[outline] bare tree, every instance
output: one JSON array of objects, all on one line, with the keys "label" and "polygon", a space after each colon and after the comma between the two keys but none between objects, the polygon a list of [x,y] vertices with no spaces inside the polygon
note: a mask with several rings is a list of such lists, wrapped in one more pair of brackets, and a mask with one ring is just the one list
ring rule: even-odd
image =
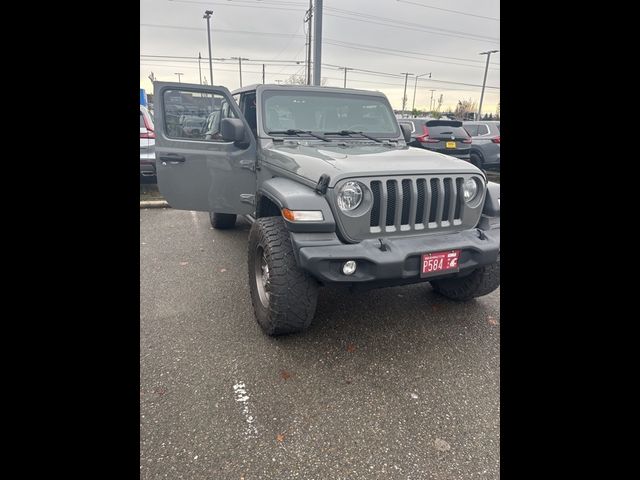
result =
[{"label": "bare tree", "polygon": [[471,99],[465,100],[459,100],[455,110],[454,115],[457,119],[461,120],[465,120],[472,116],[478,110],[477,103]]},{"label": "bare tree", "polygon": [[[291,85],[306,85],[306,80],[304,75],[301,75],[293,74],[283,82],[286,84]],[[321,77],[321,86],[325,86],[327,82],[327,78],[323,77],[322,79]]]}]

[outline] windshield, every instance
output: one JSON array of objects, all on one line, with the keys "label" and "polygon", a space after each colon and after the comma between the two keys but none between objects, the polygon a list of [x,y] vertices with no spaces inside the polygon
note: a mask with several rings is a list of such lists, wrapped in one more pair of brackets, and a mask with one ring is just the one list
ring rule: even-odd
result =
[{"label": "windshield", "polygon": [[296,90],[290,91],[267,91],[262,94],[263,110],[262,119],[265,132],[282,132],[291,129],[323,133],[347,130],[362,132],[378,137],[397,138],[400,134],[398,125],[386,98],[378,96],[359,95],[329,92],[312,92]]}]

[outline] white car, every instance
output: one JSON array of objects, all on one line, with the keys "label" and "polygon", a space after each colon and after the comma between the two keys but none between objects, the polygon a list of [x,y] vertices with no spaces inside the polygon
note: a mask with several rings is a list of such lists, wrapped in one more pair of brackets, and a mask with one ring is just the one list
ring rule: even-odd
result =
[{"label": "white car", "polygon": [[152,116],[147,108],[141,105],[140,108],[140,175],[144,177],[156,177],[155,158],[155,141],[156,135]]}]

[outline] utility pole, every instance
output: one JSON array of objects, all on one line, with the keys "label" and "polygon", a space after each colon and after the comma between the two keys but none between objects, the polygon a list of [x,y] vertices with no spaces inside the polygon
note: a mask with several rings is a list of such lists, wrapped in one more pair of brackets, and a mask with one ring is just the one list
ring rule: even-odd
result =
[{"label": "utility pole", "polygon": [[265,65],[263,62],[262,67],[262,83],[265,84]]},{"label": "utility pole", "polygon": [[179,82],[180,84],[181,82],[181,76],[185,74],[180,72],[179,72],[175,72],[177,73],[173,73],[178,76]]},{"label": "utility pole", "polygon": [[413,74],[414,73],[402,72],[405,76],[405,81],[403,97],[402,102],[402,112],[403,116],[405,112],[406,96],[406,93],[408,76]]},{"label": "utility pole", "polygon": [[199,51],[198,61],[199,71],[200,83],[202,86],[202,81],[201,64],[201,55]]},{"label": "utility pole", "polygon": [[413,99],[412,110],[416,109],[415,108],[415,101],[417,85],[418,78],[422,76],[429,75],[429,78],[431,78],[431,73],[424,73],[426,74],[417,75],[415,78],[414,90]]},{"label": "utility pole", "polygon": [[213,85],[213,80],[212,57],[211,45],[210,24],[210,18],[214,11],[210,10],[206,10],[204,15],[203,18],[206,18],[207,22],[208,44],[209,53],[209,57],[210,75],[211,85]]},{"label": "utility pole", "polygon": [[496,53],[500,50],[490,50],[492,51],[488,51],[479,53],[481,55],[487,55],[487,58],[485,70],[483,82],[481,95],[478,112],[478,119],[476,120],[481,120],[481,113],[484,93],[489,63],[491,54]]},{"label": "utility pole", "polygon": [[313,5],[312,4],[313,0],[309,0],[309,9],[306,17],[305,22],[308,22],[307,52],[307,73],[306,84],[311,85],[312,76],[311,75],[311,53],[312,31]]},{"label": "utility pole", "polygon": [[344,71],[344,88],[346,88],[347,75],[347,71],[349,70],[353,70],[353,68],[343,67],[338,67],[338,69],[343,69]]},{"label": "utility pole", "polygon": [[430,111],[434,110],[433,109],[432,103],[433,101],[433,92],[436,91],[432,89],[431,91],[430,89],[431,93],[430,106]]},{"label": "utility pole", "polygon": [[240,89],[242,86],[242,73],[241,64],[242,60],[249,60],[248,58],[242,57],[231,57],[231,59],[238,60],[239,62],[239,73],[240,85]]},{"label": "utility pole", "polygon": [[319,86],[321,83],[321,61],[322,39],[322,27],[323,5],[323,0],[316,0],[314,25],[315,39],[314,45],[313,68],[313,85]]}]

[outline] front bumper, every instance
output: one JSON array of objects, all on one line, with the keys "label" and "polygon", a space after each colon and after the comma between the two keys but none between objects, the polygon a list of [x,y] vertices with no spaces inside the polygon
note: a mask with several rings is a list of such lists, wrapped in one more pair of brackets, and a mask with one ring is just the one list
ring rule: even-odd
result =
[{"label": "front bumper", "polygon": [[[382,252],[379,239],[368,239],[356,244],[343,244],[334,233],[290,233],[299,266],[324,283],[355,284],[365,283],[398,284],[426,281],[432,279],[465,274],[480,266],[497,262],[500,246],[500,231],[499,227],[485,230],[474,229],[456,233],[424,236],[382,238],[387,250]],[[459,272],[424,278],[420,278],[420,261],[423,253],[442,251],[460,249]],[[349,277],[341,272],[342,264],[348,260],[357,260],[357,271]]]}]

